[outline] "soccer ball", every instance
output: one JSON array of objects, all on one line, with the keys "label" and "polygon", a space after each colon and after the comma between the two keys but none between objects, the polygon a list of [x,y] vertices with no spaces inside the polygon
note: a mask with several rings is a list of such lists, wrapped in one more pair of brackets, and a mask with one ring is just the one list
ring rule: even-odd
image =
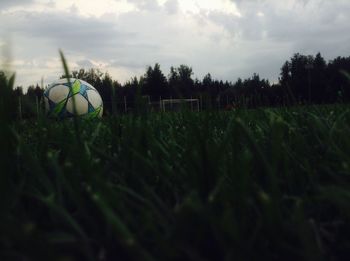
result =
[{"label": "soccer ball", "polygon": [[45,106],[46,111],[49,116],[58,117],[71,117],[75,115],[82,116],[90,118],[101,117],[103,113],[103,104],[101,96],[98,92],[93,86],[86,82],[82,80],[78,79],[70,78],[68,83],[68,79],[62,79],[51,84],[48,87],[44,92],[44,96]]}]

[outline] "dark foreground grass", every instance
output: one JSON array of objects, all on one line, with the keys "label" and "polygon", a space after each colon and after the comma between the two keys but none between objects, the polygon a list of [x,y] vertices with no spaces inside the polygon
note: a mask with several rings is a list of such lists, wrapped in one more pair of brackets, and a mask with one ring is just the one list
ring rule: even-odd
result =
[{"label": "dark foreground grass", "polygon": [[[281,109],[243,110],[231,112],[194,113],[186,112],[114,117],[91,121],[49,120],[43,117],[30,121],[15,121],[9,113],[10,99],[0,98],[1,106],[0,160],[1,164],[0,215],[0,260],[346,260],[350,252],[350,108],[343,105]],[[12,83],[2,82],[1,91]]]}]

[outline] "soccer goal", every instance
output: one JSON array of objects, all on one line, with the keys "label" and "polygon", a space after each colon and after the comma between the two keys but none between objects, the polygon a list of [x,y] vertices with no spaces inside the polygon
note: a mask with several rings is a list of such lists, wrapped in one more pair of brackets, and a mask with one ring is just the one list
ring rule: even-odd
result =
[{"label": "soccer goal", "polygon": [[199,111],[200,106],[199,105],[199,99],[161,99],[160,102],[161,111],[165,112],[166,111],[179,111],[185,109],[192,111]]}]

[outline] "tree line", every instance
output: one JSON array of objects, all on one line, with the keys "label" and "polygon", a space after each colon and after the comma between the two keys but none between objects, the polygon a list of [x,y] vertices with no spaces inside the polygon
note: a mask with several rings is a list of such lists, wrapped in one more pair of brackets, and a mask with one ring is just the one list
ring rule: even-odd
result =
[{"label": "tree line", "polygon": [[[113,79],[110,75],[94,68],[87,70],[83,69],[72,71],[70,77],[82,79],[90,83],[98,90],[102,97],[106,113],[110,114],[116,111],[124,111],[123,106],[126,101],[129,108],[133,109],[136,105],[138,97],[146,98],[149,103],[157,103],[161,99],[173,99],[192,98],[201,99],[203,109],[214,108],[229,109],[235,106],[253,108],[264,106],[272,107],[277,106],[289,106],[299,104],[318,104],[342,102],[350,102],[350,57],[339,57],[327,62],[319,53],[315,56],[296,53],[287,61],[281,67],[278,83],[272,83],[255,73],[247,79],[238,78],[236,82],[231,82],[213,79],[210,73],[204,76],[202,80],[193,79],[193,71],[191,67],[186,65],[181,65],[177,67],[171,67],[168,76],[163,73],[158,62],[153,66],[147,66],[145,74],[138,78],[134,77],[123,85]],[[42,100],[43,89],[37,85],[29,87],[27,93],[23,93],[22,87],[15,88],[13,92],[15,96],[20,97],[28,104]]]}]

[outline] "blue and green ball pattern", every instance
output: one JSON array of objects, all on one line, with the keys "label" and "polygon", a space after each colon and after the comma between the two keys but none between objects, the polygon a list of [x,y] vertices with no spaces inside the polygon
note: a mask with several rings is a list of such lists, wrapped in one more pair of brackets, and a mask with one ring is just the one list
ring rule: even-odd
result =
[{"label": "blue and green ball pattern", "polygon": [[45,107],[47,112],[49,116],[58,117],[71,117],[75,115],[83,116],[90,118],[101,117],[103,112],[103,104],[102,99],[97,90],[92,86],[88,83],[82,80],[72,78],[69,82],[65,79],[60,80],[52,84],[46,89],[44,93]]}]

